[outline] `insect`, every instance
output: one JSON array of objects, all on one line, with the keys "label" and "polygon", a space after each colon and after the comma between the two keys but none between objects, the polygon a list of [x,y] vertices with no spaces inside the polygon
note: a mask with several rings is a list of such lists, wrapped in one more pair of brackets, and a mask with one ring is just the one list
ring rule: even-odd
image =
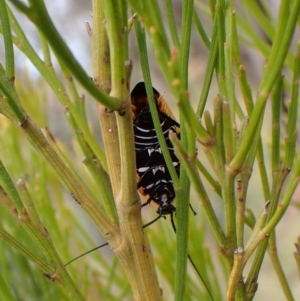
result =
[{"label": "insect", "polygon": [[[136,156],[136,169],[138,177],[137,187],[142,195],[148,195],[148,200],[142,205],[144,206],[153,201],[159,205],[157,211],[159,217],[170,214],[172,215],[176,210],[172,203],[175,197],[175,193],[173,183],[158,141],[151,114],[144,82],[140,82],[133,88],[131,94],[135,150]],[[169,138],[169,132],[173,131],[179,136],[179,124],[175,121],[169,108],[162,97],[157,90],[153,88],[153,93],[157,108],[160,124],[172,161],[173,165],[178,176],[179,176],[180,164],[172,144]]]},{"label": "insect", "polygon": [[[159,144],[151,114],[145,86],[144,82],[139,82],[134,88],[131,93],[132,111],[135,150],[136,156],[137,188],[143,196],[148,196],[147,200],[142,206],[148,205],[153,200],[158,206],[157,212],[159,216],[150,222],[143,226],[143,228],[147,227],[158,219],[166,215],[170,215],[172,226],[176,234],[176,229],[173,217],[173,214],[176,210],[175,206],[172,204],[175,198],[175,192],[172,180]],[[157,90],[153,88],[154,99],[156,104],[161,128],[170,154],[173,165],[178,176],[180,172],[180,163],[175,153],[174,147],[169,139],[169,131],[177,133],[178,138],[180,137],[179,130],[180,125],[175,121],[172,113],[163,98]],[[208,292],[212,300],[214,300],[212,295],[207,285],[198,270],[191,257],[188,254],[188,258],[196,271]],[[65,266],[81,257],[109,244],[106,243],[86,252],[68,262]],[[190,204],[191,210],[195,213]]]},{"label": "insect", "polygon": [[[147,201],[142,205],[144,206],[153,201],[159,205],[157,212],[160,216],[142,227],[145,228],[163,216],[170,214],[173,228],[176,233],[176,229],[173,219],[173,214],[176,210],[172,203],[175,197],[175,193],[173,183],[161,150],[154,126],[149,106],[149,103],[144,82],[139,82],[134,88],[131,93],[132,111],[136,160],[136,169],[138,177],[137,188],[143,196],[149,195]],[[174,167],[179,177],[180,163],[176,155],[172,144],[168,137],[170,129],[179,136],[178,130],[180,126],[174,119],[173,115],[163,98],[154,87],[153,92],[158,111],[160,123],[167,146],[170,153]],[[82,257],[109,244],[107,242],[80,255],[68,262],[65,266]]]}]

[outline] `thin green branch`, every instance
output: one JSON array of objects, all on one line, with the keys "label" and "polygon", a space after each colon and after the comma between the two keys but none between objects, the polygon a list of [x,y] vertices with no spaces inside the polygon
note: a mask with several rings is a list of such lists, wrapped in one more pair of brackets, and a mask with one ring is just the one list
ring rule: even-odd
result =
[{"label": "thin green branch", "polygon": [[244,245],[244,234],[245,214],[245,206],[246,200],[245,202],[247,187],[247,181],[245,184],[244,182],[241,178],[237,178],[237,195],[236,216],[236,223],[237,243],[237,247],[243,247]]},{"label": "thin green branch", "polygon": [[224,130],[223,132],[222,110],[222,100],[221,96],[217,96],[215,99],[214,106],[214,122],[216,137],[216,144],[214,148],[215,156],[215,164],[222,188],[224,189],[223,185],[225,182],[225,151],[223,138]]},{"label": "thin green branch", "polygon": [[[274,223],[276,223],[280,220],[275,220],[273,215],[276,209],[279,197],[280,192],[282,188],[283,183],[286,177],[289,172],[289,167],[292,163],[294,158],[295,146],[294,138],[295,134],[295,120],[296,113],[290,111],[289,117],[292,119],[287,122],[290,122],[290,130],[289,134],[293,137],[289,137],[291,140],[291,144],[289,144],[286,153],[286,162],[290,164],[286,167],[282,167],[280,171],[276,172],[276,177],[274,178],[273,189],[271,196],[271,200],[270,213],[267,221],[269,226],[272,221],[273,228],[275,227]],[[267,245],[268,240],[265,240],[258,249],[254,262],[247,280],[247,287],[248,291],[251,290],[252,285],[256,282],[258,272],[260,268],[264,255]],[[294,83],[298,88],[299,75],[299,59],[297,54],[297,58],[295,60],[294,79]],[[274,259],[274,264],[275,264],[283,284],[284,290],[288,296],[289,293],[284,282],[282,274],[278,266],[278,260]],[[294,111],[298,111],[295,107],[295,103],[298,95],[298,90],[295,95],[294,94],[295,99],[293,100],[294,104]],[[287,206],[290,200],[286,200],[286,206]],[[295,166],[293,170],[294,172],[296,167]],[[289,182],[292,183],[292,178]],[[282,210],[283,210],[280,206],[279,208]]]},{"label": "thin green branch", "polygon": [[7,193],[9,198],[12,202],[16,209],[18,214],[22,214],[21,213],[23,206],[21,199],[9,175],[2,162],[1,160],[0,162],[0,184],[3,188],[6,193]]},{"label": "thin green branch", "polygon": [[[109,108],[113,110],[122,110],[122,102],[116,98],[110,97],[106,94],[97,88],[91,79],[81,65],[77,61],[68,47],[64,41],[61,37],[53,23],[49,15],[45,5],[43,1],[37,0],[29,0],[30,6],[21,10],[39,29],[43,34],[51,46],[54,52],[57,57],[70,71],[73,75],[80,83],[96,100]],[[10,0],[16,7],[20,9],[19,1],[15,0]]]},{"label": "thin green branch", "polygon": [[[250,153],[246,160],[244,168],[241,174],[238,175],[237,182],[237,211],[236,215],[237,225],[237,247],[244,247],[244,229],[245,223],[252,224],[252,225],[256,222],[252,212],[245,216],[245,212],[247,211],[246,202],[249,183],[252,173],[252,167],[254,162],[256,151],[255,153],[256,145],[256,141],[254,141],[253,151],[250,151]],[[243,118],[241,127],[237,141],[237,147],[241,143],[244,134],[247,128],[249,122],[249,118]]]},{"label": "thin green branch", "polygon": [[[282,9],[285,14],[281,13],[280,16],[285,15],[279,21],[278,27],[275,38],[276,42],[273,43],[271,53],[268,62],[266,69],[265,67],[260,87],[260,91],[258,95],[255,107],[253,111],[247,132],[241,146],[230,164],[230,168],[234,170],[239,170],[243,164],[244,160],[248,153],[249,148],[252,143],[254,133],[257,132],[257,124],[262,118],[266,102],[277,77],[278,73],[281,69],[285,58],[286,57],[296,24],[300,9],[300,0],[295,0],[292,5],[290,12],[287,16],[285,10],[285,6],[289,6],[289,3],[282,1]],[[281,31],[284,30],[284,35]]]},{"label": "thin green branch", "polygon": [[[186,284],[187,274],[188,241],[189,209],[189,205],[187,201],[189,199],[190,191],[190,181],[182,165],[180,168],[180,190],[177,197],[177,215],[178,223],[176,239],[177,245],[176,243],[177,254],[175,280],[175,300],[182,300],[183,298]],[[179,103],[188,103],[189,101],[187,96],[188,86],[188,74],[190,46],[193,7],[194,1],[192,0],[188,0],[183,3],[180,47],[179,52],[180,75],[182,90],[183,92],[180,96]],[[196,157],[195,140],[195,136],[192,128],[187,126],[187,124],[180,110],[181,136],[181,143],[183,148],[187,153],[191,157]]]},{"label": "thin green branch", "polygon": [[6,77],[5,72],[2,66],[0,64],[0,92],[2,95],[2,102],[5,102],[10,107],[11,111],[20,123],[25,118],[24,111],[23,113],[18,97],[16,100],[15,95],[15,91],[14,87],[13,82]]},{"label": "thin green branch", "polygon": [[268,39],[273,40],[274,34],[275,34],[274,29],[274,23],[276,23],[272,19],[268,11],[265,10],[265,7],[263,7],[263,1],[259,3],[254,0],[249,0],[242,3],[245,5],[245,10],[247,10],[253,14],[250,14],[254,17],[256,22],[258,22],[259,26],[260,26],[260,30],[262,30],[267,37]]},{"label": "thin green branch", "polygon": [[[58,282],[74,300],[83,301],[85,300],[77,289],[75,284],[65,269],[54,247],[51,239],[47,230],[41,223],[24,183],[19,181],[18,187],[21,195],[17,191],[1,162],[1,185],[8,191],[6,191],[11,202],[17,206],[18,213],[14,215],[20,222],[46,257],[49,262],[55,267],[51,267],[51,273],[44,273],[47,277],[51,278],[54,282]],[[17,249],[21,251],[21,253],[34,262],[38,262],[38,266],[43,266],[43,269],[49,269],[42,260],[40,263],[40,258],[24,248],[23,246],[4,231],[1,231],[1,238],[11,244]],[[24,208],[22,201],[26,204]],[[26,208],[27,206],[29,209],[29,213]]]},{"label": "thin green branch", "polygon": [[[251,116],[254,106],[253,102],[251,89],[248,83],[246,72],[244,67],[242,64],[241,55],[239,46],[238,41],[237,29],[235,24],[236,22],[236,15],[232,13],[231,24],[231,33],[232,53],[233,61],[236,68],[236,72],[238,73],[238,77],[246,109],[248,115]],[[257,157],[264,195],[266,201],[270,198],[270,192],[266,167],[264,163],[264,158],[262,141],[257,130],[257,133],[251,145],[251,147],[247,157],[245,166],[248,170],[252,169],[255,157],[256,155]],[[257,128],[260,128],[260,124],[261,123],[257,124]],[[246,177],[248,182],[249,180],[248,175]]]},{"label": "thin green branch", "polygon": [[[273,40],[271,50],[269,54],[268,61],[264,71],[260,85],[261,92],[265,86],[272,85],[271,80],[273,83],[278,72],[282,67],[283,62],[289,50],[289,45],[295,29],[295,26],[294,26],[299,15],[300,1],[295,1],[292,7],[290,7],[290,3],[283,1],[280,4],[279,16],[278,17],[276,32]],[[271,73],[272,77],[270,79],[270,70],[278,70]],[[293,10],[296,10],[297,16],[295,15]]]},{"label": "thin green branch", "polygon": [[40,37],[41,43],[43,54],[43,60],[45,65],[51,67],[52,65],[51,54],[50,50],[49,45],[45,37],[40,32]]},{"label": "thin green branch", "polygon": [[117,234],[117,230],[110,220],[105,216],[93,199],[88,191],[80,180],[73,174],[69,172],[69,170],[46,140],[44,136],[40,130],[28,117],[20,126],[30,143],[34,146],[53,168],[61,180],[65,185],[70,192],[75,201],[79,203],[82,207],[87,212],[103,234],[109,240],[115,234]]},{"label": "thin green branch", "polygon": [[198,31],[207,49],[209,49],[211,43],[207,35],[199,17],[198,16],[196,11],[194,8],[193,15],[193,20]]},{"label": "thin green branch", "polygon": [[285,140],[285,155],[284,166],[292,168],[296,151],[297,131],[298,106],[299,98],[299,92],[300,70],[300,42],[298,42],[296,55],[295,56],[292,84],[292,91],[291,100],[288,109],[287,137]]},{"label": "thin green branch", "polygon": [[184,3],[182,13],[181,39],[180,51],[179,52],[180,66],[180,70],[181,76],[180,76],[182,83],[182,87],[187,90],[188,88],[188,78],[189,56],[190,50],[191,30],[192,24],[193,8],[194,0],[185,0]]},{"label": "thin green branch", "polygon": [[225,160],[226,164],[230,163],[236,151],[236,139],[234,139],[234,127],[233,129],[234,122],[231,118],[231,105],[227,102],[223,102],[222,105],[222,114],[223,130],[224,136],[223,138],[224,142]]},{"label": "thin green branch", "polygon": [[196,112],[196,115],[202,117],[203,112],[206,104],[209,92],[211,85],[213,74],[215,68],[218,69],[217,65],[216,67],[218,52],[218,23],[214,22],[213,32],[211,40],[209,47],[209,54],[207,64],[205,71],[204,82],[203,80],[202,86],[201,93]]},{"label": "thin green branch", "polygon": [[210,184],[216,193],[221,197],[221,188],[219,182],[217,182],[207,170],[198,158],[197,157],[196,164],[196,165],[199,170]]},{"label": "thin green branch", "polygon": [[0,0],[0,17],[2,28],[2,32],[4,40],[5,53],[6,71],[5,75],[6,77],[9,81],[14,80],[15,70],[14,54],[13,47],[13,43],[11,31],[10,24],[7,11],[7,6],[4,0]]},{"label": "thin green branch", "polygon": [[173,8],[172,1],[170,0],[164,0],[165,5],[166,9],[167,17],[171,35],[173,44],[179,49],[180,47],[180,43],[177,31],[176,23]]},{"label": "thin green branch", "polygon": [[244,260],[243,259],[245,265],[252,254],[254,250],[253,243],[262,229],[265,224],[268,214],[268,208],[270,204],[269,200],[268,202],[265,203],[263,211],[260,216],[260,217],[256,222],[250,237],[244,249],[245,253]]},{"label": "thin green branch", "polygon": [[98,192],[97,196],[98,201],[105,209],[105,211],[110,219],[117,222],[117,214],[112,192],[111,184],[108,176],[93,152],[89,146],[84,139],[83,134],[77,126],[75,121],[71,114],[68,114],[74,135],[75,135],[83,153],[84,157],[83,163],[88,169],[93,177],[95,182],[98,187]]},{"label": "thin green branch", "polygon": [[218,45],[218,81],[220,94],[222,98],[222,99],[226,99],[227,93],[225,82],[225,76],[226,78],[225,69],[225,54],[224,50],[225,36],[225,18],[224,14],[225,10],[225,5],[224,0],[217,0],[216,11],[216,19],[218,31],[218,39],[217,37]]},{"label": "thin green branch", "polygon": [[279,171],[280,167],[280,133],[281,127],[280,118],[281,106],[283,91],[283,87],[284,79],[281,75],[278,79],[277,83],[275,85],[272,95],[272,156],[271,160],[272,164],[272,171],[273,179],[275,179]]},{"label": "thin green branch", "polygon": [[0,238],[14,248],[19,252],[26,258],[31,261],[35,264],[41,269],[43,273],[52,275],[55,271],[53,265],[44,261],[46,260],[42,257],[40,257],[30,251],[27,247],[23,245],[15,238],[6,231],[4,229],[0,228]]},{"label": "thin green branch", "polygon": [[[12,24],[12,28],[16,34],[17,38],[14,42],[17,47],[26,55],[41,74],[53,91],[63,105],[68,107],[74,117],[76,122],[83,132],[86,140],[89,145],[100,161],[105,170],[107,170],[106,159],[103,152],[98,145],[95,140],[86,122],[81,117],[74,105],[66,93],[65,89],[63,85],[53,69],[52,65],[48,65],[41,60],[29,42],[24,33],[21,27],[15,17],[9,9],[9,15]],[[44,48],[48,46],[45,44]],[[24,120],[24,115],[23,117],[21,120]],[[45,41],[43,44],[47,43]]]},{"label": "thin green branch", "polygon": [[235,123],[236,113],[239,109],[238,110],[239,105],[236,98],[235,91],[234,67],[233,60],[233,48],[235,45],[233,44],[234,34],[236,30],[235,15],[233,9],[233,5],[231,1],[227,10],[226,11],[226,28],[227,26],[226,35],[226,41],[224,45],[225,65],[225,79],[226,89],[227,95],[226,93],[227,99],[225,99],[229,102],[230,106],[230,114],[232,125],[232,127]]},{"label": "thin green branch", "polygon": [[[238,248],[234,253],[234,261],[231,273],[229,278],[227,292],[227,301],[232,301],[236,300],[235,297],[238,285],[241,280],[243,268],[243,260],[244,252],[243,248]],[[245,300],[245,296],[241,297],[237,300]]]},{"label": "thin green branch", "polygon": [[[276,207],[277,208],[281,191],[286,178],[289,173],[290,169],[282,167],[278,175],[273,184],[270,201],[270,205],[265,228],[261,230],[262,235],[259,234],[249,248],[252,251],[246,252],[245,250],[245,257],[247,257],[246,254],[247,253],[251,254],[260,242],[262,241],[257,251],[250,271],[246,283],[246,289],[249,293],[257,281],[257,279],[261,266],[268,244],[268,238],[270,234],[275,227],[278,222],[279,222],[278,215],[276,220],[274,220],[275,210],[277,213]],[[300,166],[298,162],[299,166],[295,166],[290,182],[288,185],[289,188],[293,182],[293,176],[295,176],[295,169],[299,174]],[[290,199],[285,201],[289,204]],[[278,207],[279,209],[282,205]],[[269,229],[266,231],[267,227]],[[286,191],[285,197],[287,193]]]},{"label": "thin green branch", "polygon": [[[156,58],[159,63],[161,69],[169,85],[173,82],[176,77],[174,73],[178,72],[178,66],[174,66],[174,64],[170,64],[171,52],[169,43],[167,35],[163,21],[161,10],[156,0],[149,1],[137,0],[127,0],[133,10],[138,14],[138,16],[145,26],[149,34],[154,48],[156,52]],[[172,87],[172,91],[175,89]]]},{"label": "thin green branch", "polygon": [[101,5],[104,5],[104,10],[107,22],[106,23],[106,27],[107,35],[109,43],[110,57],[111,77],[111,87],[110,96],[114,97],[120,100],[124,110],[128,110],[129,106],[129,93],[127,84],[129,81],[127,77],[126,70],[126,63],[128,62],[127,27],[127,8],[124,12],[121,8],[123,1],[103,1]]},{"label": "thin green branch", "polygon": [[[252,155],[253,160],[251,166],[253,166],[255,149],[257,148],[257,162],[259,169],[261,180],[263,191],[265,201],[270,199],[270,190],[268,176],[267,174],[265,162],[263,150],[263,145],[261,137],[257,134],[254,139],[252,143]],[[258,128],[261,128],[261,125],[263,121],[262,118],[259,124],[258,123]],[[248,156],[251,156],[250,152]]]},{"label": "thin green branch", "polygon": [[295,258],[298,270],[298,274],[300,279],[300,236],[298,236],[297,241],[295,244],[296,250],[296,252],[294,252],[294,258]]},{"label": "thin green branch", "polygon": [[226,238],[222,230],[221,226],[211,205],[210,201],[197,171],[194,164],[187,157],[175,133],[170,133],[170,139],[176,151],[176,153],[181,163],[184,167],[197,194],[206,214],[207,218],[212,230],[214,233],[219,245],[225,249],[226,249],[228,243]]},{"label": "thin green branch", "polygon": [[276,234],[275,230],[274,230],[271,235],[269,242],[268,251],[268,253],[272,262],[273,267],[279,280],[282,290],[286,298],[286,300],[290,301],[294,301],[295,300],[293,296],[287,279],[285,274],[284,273],[282,266],[280,262],[277,250],[276,241]]},{"label": "thin green branch", "polygon": [[[119,236],[114,224],[103,214],[82,182],[72,173],[70,171],[62,160],[53,149],[48,142],[39,128],[33,123],[29,117],[27,117],[21,122],[19,122],[19,126],[27,137],[29,141],[33,146],[46,160],[52,167],[70,192],[73,197],[87,212],[103,234],[110,240],[112,234],[113,240]],[[10,111],[5,102],[0,102],[0,112]],[[13,121],[18,122],[18,119],[12,115]],[[20,205],[18,205],[17,209],[21,209]],[[118,238],[114,242],[118,244]],[[114,237],[115,233],[116,237]]]},{"label": "thin green branch", "polygon": [[[30,218],[33,224],[40,228],[41,232],[44,232],[45,230],[42,226],[42,224],[37,211],[31,198],[26,187],[25,183],[20,178],[17,183],[17,191],[20,196]],[[46,233],[43,234],[47,235]]]},{"label": "thin green branch", "polygon": [[[105,19],[104,8],[101,1],[93,0],[93,27],[91,37],[94,80],[97,86],[98,86],[109,95],[111,89],[111,74],[110,55],[109,44],[106,29],[103,20]],[[106,154],[106,158],[110,179],[112,179],[111,184],[113,191],[114,199],[116,199],[119,193],[121,185],[120,160],[120,146],[118,136],[118,128],[115,114],[107,111],[105,107],[98,103],[98,110],[101,132]],[[116,217],[112,217],[116,224],[117,222]]]}]

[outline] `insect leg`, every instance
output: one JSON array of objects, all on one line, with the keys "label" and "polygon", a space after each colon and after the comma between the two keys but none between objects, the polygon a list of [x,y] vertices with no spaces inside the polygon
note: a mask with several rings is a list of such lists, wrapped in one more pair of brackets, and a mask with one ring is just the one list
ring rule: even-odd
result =
[{"label": "insect leg", "polygon": [[194,215],[197,215],[196,211],[195,211],[190,203],[189,202],[189,206]]}]

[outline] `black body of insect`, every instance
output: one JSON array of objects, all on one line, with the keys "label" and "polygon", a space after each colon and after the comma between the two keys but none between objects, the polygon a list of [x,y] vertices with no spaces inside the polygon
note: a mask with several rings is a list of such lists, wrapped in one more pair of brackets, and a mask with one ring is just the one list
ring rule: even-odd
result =
[{"label": "black body of insect", "polygon": [[[134,88],[131,93],[131,97],[133,112],[133,122],[136,159],[136,169],[138,177],[137,187],[142,195],[148,195],[148,199],[144,205],[149,204],[152,200],[159,205],[157,212],[160,216],[171,214],[176,210],[172,203],[175,197],[175,193],[173,183],[160,147],[154,126],[150,110],[144,82],[139,82]],[[179,177],[180,163],[176,155],[172,144],[169,138],[169,132],[172,131],[178,134],[179,124],[172,118],[172,114],[164,100],[157,90],[153,88],[154,100],[157,106],[160,124],[173,164],[173,165]]]}]

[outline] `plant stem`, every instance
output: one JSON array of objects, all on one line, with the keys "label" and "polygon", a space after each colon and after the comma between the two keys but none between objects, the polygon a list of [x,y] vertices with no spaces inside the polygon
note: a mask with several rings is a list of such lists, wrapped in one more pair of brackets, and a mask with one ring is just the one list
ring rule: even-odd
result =
[{"label": "plant stem", "polygon": [[[76,122],[84,134],[85,139],[97,157],[101,162],[101,164],[106,171],[107,169],[106,159],[103,152],[95,141],[95,140],[85,120],[83,120],[75,106],[71,101],[70,97],[67,94],[64,87],[59,78],[55,72],[51,64],[49,66],[48,55],[46,55],[46,61],[44,62],[40,59],[36,52],[29,42],[17,20],[10,10],[8,11],[12,27],[17,37],[14,41],[15,45],[23,52],[37,69],[51,88],[63,106],[67,106],[72,114]],[[44,48],[46,48],[46,41],[43,42]],[[13,98],[17,103],[18,97]],[[24,117],[19,120],[24,120]]]},{"label": "plant stem", "polygon": [[89,93],[98,101],[109,108],[115,110],[123,110],[122,103],[118,99],[110,97],[97,88],[94,84],[81,65],[77,61],[68,47],[64,41],[61,37],[54,25],[49,15],[45,5],[43,1],[37,0],[29,0],[30,6],[27,7],[23,5],[23,7],[18,6],[18,0],[9,0],[20,9],[21,8],[22,12],[36,25],[46,38],[56,55],[59,59],[70,71],[74,76]]},{"label": "plant stem", "polygon": [[[282,2],[281,10],[274,43],[273,42],[271,53],[269,57],[267,67],[265,68],[260,86],[260,91],[258,95],[255,107],[253,111],[247,132],[241,146],[230,164],[230,168],[234,170],[239,170],[241,167],[248,153],[249,148],[252,143],[254,133],[257,132],[257,124],[262,118],[266,102],[273,86],[280,71],[289,48],[299,13],[300,9],[300,0],[295,0],[292,5],[290,12],[286,11],[290,4],[284,1]],[[286,32],[284,35],[282,31]]]},{"label": "plant stem", "polygon": [[[105,93],[109,94],[111,90],[111,76],[110,55],[109,44],[106,29],[104,24],[105,22],[104,6],[102,2],[103,1],[93,0],[93,26],[91,39],[94,80],[96,85],[100,87]],[[120,148],[118,136],[118,130],[115,112],[110,112],[102,105],[98,103],[98,110],[101,132],[105,149],[108,168],[110,179],[113,179],[113,183],[111,183],[114,199],[116,199],[119,193],[121,186],[121,176],[119,164],[120,164]],[[118,222],[116,217],[108,212],[111,217],[116,223]]]},{"label": "plant stem", "polygon": [[[184,168],[181,165],[180,170],[180,189],[177,193],[177,214],[178,224],[176,236],[176,251],[177,249],[175,280],[175,301],[183,300],[186,283],[187,275],[188,240],[189,210],[190,181]],[[187,0],[183,2],[181,34],[181,38],[179,52],[180,76],[182,93],[180,95],[179,103],[189,103],[188,92],[188,73],[191,33],[194,0]],[[195,160],[196,155],[195,138],[192,128],[186,121],[181,110],[180,113],[181,135],[181,143],[183,148],[191,160]]]},{"label": "plant stem", "polygon": [[294,301],[294,298],[291,291],[289,284],[285,275],[281,264],[279,258],[277,251],[276,242],[276,233],[274,229],[270,237],[268,249],[268,253],[272,262],[273,266],[274,269],[280,282],[281,287],[286,298],[286,300],[290,301]]},{"label": "plant stem", "polygon": [[13,43],[10,25],[8,16],[7,7],[7,6],[4,0],[0,0],[0,17],[2,28],[2,32],[4,40],[5,52],[5,60],[6,66],[5,67],[6,72],[5,76],[8,80],[9,81],[14,81],[15,69],[14,55],[13,48]]}]

